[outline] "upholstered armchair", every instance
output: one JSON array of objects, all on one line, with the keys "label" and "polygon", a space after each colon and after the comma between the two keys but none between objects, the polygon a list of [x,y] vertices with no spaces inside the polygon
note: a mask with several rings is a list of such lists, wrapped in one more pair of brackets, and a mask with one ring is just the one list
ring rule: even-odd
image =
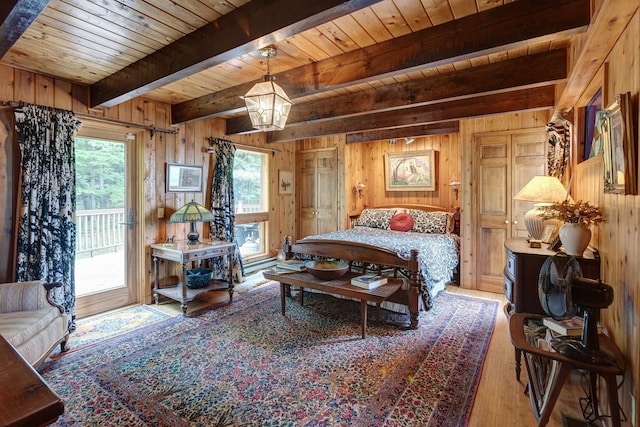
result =
[{"label": "upholstered armchair", "polygon": [[42,363],[59,343],[62,351],[66,351],[69,336],[68,327],[68,318],[62,307],[56,304],[51,297],[51,290],[62,285],[61,283],[45,283],[41,281],[9,283],[0,284],[0,333],[24,358],[28,362],[35,368]]}]

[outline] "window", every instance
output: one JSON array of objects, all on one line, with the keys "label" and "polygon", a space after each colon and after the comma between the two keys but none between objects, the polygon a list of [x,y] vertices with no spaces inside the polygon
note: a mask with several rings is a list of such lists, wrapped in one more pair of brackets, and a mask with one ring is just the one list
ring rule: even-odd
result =
[{"label": "window", "polygon": [[242,150],[237,150],[235,155],[233,176],[234,180],[235,211],[236,217],[235,235],[243,261],[249,261],[265,257],[267,253],[268,217],[269,212],[268,203],[268,155],[264,153]]}]

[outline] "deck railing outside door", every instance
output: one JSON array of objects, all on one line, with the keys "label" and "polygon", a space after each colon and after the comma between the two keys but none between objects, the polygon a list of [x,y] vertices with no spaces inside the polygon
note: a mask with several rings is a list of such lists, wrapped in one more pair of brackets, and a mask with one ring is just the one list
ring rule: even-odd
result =
[{"label": "deck railing outside door", "polygon": [[125,212],[123,208],[117,209],[85,210],[76,212],[76,254],[88,253],[92,256],[97,252],[111,250],[116,251],[124,246],[124,228],[126,225]]}]

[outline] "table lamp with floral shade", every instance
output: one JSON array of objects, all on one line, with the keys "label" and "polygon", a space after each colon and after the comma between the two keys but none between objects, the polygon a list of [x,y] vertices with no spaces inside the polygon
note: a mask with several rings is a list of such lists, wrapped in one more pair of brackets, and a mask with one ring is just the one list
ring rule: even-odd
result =
[{"label": "table lamp with floral shade", "polygon": [[199,234],[196,227],[196,222],[209,222],[214,220],[214,216],[211,211],[210,211],[200,204],[192,200],[193,201],[187,203],[171,215],[169,222],[174,223],[183,223],[187,222],[190,223],[190,230],[187,236],[187,244],[192,245],[200,243],[199,238]]},{"label": "table lamp with floral shade", "polygon": [[567,254],[573,256],[582,256],[591,239],[591,225],[597,225],[605,219],[598,207],[593,206],[589,202],[564,200],[564,201],[555,203],[539,208],[542,212],[539,216],[542,220],[554,219],[559,220],[564,222],[559,231],[559,237]]}]

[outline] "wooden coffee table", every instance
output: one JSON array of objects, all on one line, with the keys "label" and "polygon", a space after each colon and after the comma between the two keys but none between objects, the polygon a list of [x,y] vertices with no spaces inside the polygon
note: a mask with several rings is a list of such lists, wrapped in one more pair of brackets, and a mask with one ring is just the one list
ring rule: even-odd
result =
[{"label": "wooden coffee table", "polygon": [[367,304],[369,301],[376,303],[376,317],[379,321],[379,316],[380,304],[398,290],[402,284],[402,280],[393,278],[389,278],[388,283],[371,290],[364,289],[354,286],[350,283],[351,278],[363,274],[349,272],[337,279],[331,280],[320,279],[306,272],[294,272],[277,269],[274,269],[263,272],[265,278],[280,282],[281,314],[285,316],[285,297],[288,289],[292,286],[296,286],[300,288],[299,299],[302,306],[304,303],[304,288],[313,289],[328,293],[335,294],[360,300],[361,310],[361,317],[362,339],[366,338],[367,328]]}]

